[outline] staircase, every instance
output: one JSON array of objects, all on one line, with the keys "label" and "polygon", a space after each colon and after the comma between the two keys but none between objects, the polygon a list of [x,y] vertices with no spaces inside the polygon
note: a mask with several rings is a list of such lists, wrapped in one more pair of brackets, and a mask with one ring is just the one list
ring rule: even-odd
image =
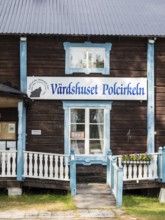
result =
[{"label": "staircase", "polygon": [[116,202],[114,196],[110,193],[110,189],[106,184],[102,184],[90,183],[88,184],[77,184],[77,194],[74,198],[77,208],[83,209],[88,208],[108,208],[116,206]]}]

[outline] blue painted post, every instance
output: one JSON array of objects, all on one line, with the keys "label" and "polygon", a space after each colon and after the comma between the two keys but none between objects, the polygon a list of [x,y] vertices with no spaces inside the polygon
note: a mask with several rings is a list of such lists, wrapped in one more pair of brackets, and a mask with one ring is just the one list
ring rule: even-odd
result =
[{"label": "blue painted post", "polygon": [[147,112],[147,137],[148,149],[148,153],[154,153],[155,151],[155,98],[154,81],[155,83],[154,76],[154,40],[150,40],[148,41],[147,60],[147,69],[148,87],[148,93]]},{"label": "blue painted post", "polygon": [[110,167],[111,169],[110,164],[110,159],[109,158],[112,154],[111,150],[109,149],[107,153],[107,167],[106,180],[107,185],[111,186],[110,185],[110,172],[111,170]]},{"label": "blue painted post", "polygon": [[70,138],[69,133],[70,135],[69,129],[69,125],[68,121],[69,117],[69,108],[70,107],[66,106],[66,102],[64,101],[63,101],[64,117],[64,152],[65,154],[69,154],[70,153],[69,150],[70,141],[69,136]]},{"label": "blue painted post", "polygon": [[[20,86],[21,92],[27,93],[27,41],[25,37],[21,37],[20,40]],[[22,134],[23,150],[25,150],[26,146],[26,110],[25,106],[23,106],[23,110],[22,127]]]},{"label": "blue painted post", "polygon": [[18,102],[18,137],[17,152],[17,180],[22,180],[23,168],[23,144],[22,146],[23,142],[23,137],[22,133],[23,131],[22,127],[23,109],[23,101],[19,101],[21,102]]},{"label": "blue painted post", "polygon": [[165,145],[162,149],[162,182],[165,183]]},{"label": "blue painted post", "polygon": [[116,205],[117,207],[121,207],[122,206],[122,202],[123,194],[122,196],[123,192],[123,168],[121,167],[120,166],[118,170],[117,185],[117,192],[116,201]]},{"label": "blue painted post", "polygon": [[114,188],[114,166],[116,165],[117,159],[116,157],[112,157],[112,160],[110,165],[111,167],[111,192],[113,192]]},{"label": "blue painted post", "polygon": [[161,160],[162,158],[162,147],[159,147],[158,154],[158,181],[161,182],[161,180],[162,172],[161,174],[162,166]]},{"label": "blue painted post", "polygon": [[76,195],[76,167],[75,154],[74,149],[71,149],[70,162],[70,183],[71,195],[74,196]]}]

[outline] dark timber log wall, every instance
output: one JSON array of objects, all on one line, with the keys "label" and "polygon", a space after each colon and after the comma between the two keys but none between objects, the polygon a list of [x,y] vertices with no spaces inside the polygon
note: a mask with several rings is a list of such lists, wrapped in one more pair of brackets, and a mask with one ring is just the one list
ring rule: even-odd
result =
[{"label": "dark timber log wall", "polygon": [[156,135],[156,148],[158,149],[159,146],[165,146],[165,43],[164,39],[159,39],[156,41],[155,54],[155,69],[156,87],[155,89],[156,93]]},{"label": "dark timber log wall", "polygon": [[19,88],[20,81],[19,78],[19,65],[20,67],[19,58],[19,38],[17,37],[12,37],[4,36],[6,37],[0,36],[0,83],[5,83],[9,82],[13,84],[11,85]]},{"label": "dark timber log wall", "polygon": [[[113,104],[111,114],[111,146],[113,154],[121,154],[139,152],[137,153],[146,152],[147,140],[147,114],[146,101],[141,102],[139,101],[113,101]],[[111,69],[111,77],[147,77],[147,40],[143,39],[130,39],[124,38],[119,41],[113,42],[112,40],[112,48],[110,57],[111,63],[110,67]]]}]

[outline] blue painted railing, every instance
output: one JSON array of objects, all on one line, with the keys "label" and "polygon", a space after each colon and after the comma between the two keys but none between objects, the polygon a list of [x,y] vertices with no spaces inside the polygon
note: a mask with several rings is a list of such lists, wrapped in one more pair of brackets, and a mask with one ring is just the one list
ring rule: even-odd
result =
[{"label": "blue painted railing", "polygon": [[159,147],[158,156],[158,181],[164,183],[165,183],[165,146],[163,147]]},{"label": "blue painted railing", "polygon": [[74,196],[76,195],[76,165],[75,154],[74,149],[71,149],[70,162],[70,185],[71,195]]},{"label": "blue painted railing", "polygon": [[116,205],[117,207],[121,207],[122,206],[122,202],[123,186],[123,169],[120,165],[118,168],[117,163],[117,157],[113,156],[112,156],[111,152],[109,152],[107,158],[107,184],[110,186],[111,192],[114,196],[116,200]]}]

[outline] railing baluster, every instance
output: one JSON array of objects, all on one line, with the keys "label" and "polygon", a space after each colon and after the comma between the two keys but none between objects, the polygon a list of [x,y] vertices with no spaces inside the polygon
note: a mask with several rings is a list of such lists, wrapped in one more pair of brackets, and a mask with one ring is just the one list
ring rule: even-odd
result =
[{"label": "railing baluster", "polygon": [[152,179],[152,166],[153,168],[152,163],[148,165],[148,178],[151,179]]},{"label": "railing baluster", "polygon": [[43,176],[43,155],[41,154],[39,154],[39,178],[42,178]]},{"label": "railing baluster", "polygon": [[48,155],[46,153],[44,156],[44,165],[45,163],[44,170],[44,177],[47,178],[48,176]]},{"label": "railing baluster", "polygon": [[64,178],[63,175],[64,177],[63,172],[63,158],[64,157],[60,156],[60,179],[64,179]]},{"label": "railing baluster", "polygon": [[53,178],[53,155],[50,155],[49,158],[49,177],[52,178]]},{"label": "railing baluster", "polygon": [[2,177],[5,177],[6,161],[6,152],[2,152]]},{"label": "railing baluster", "polygon": [[16,175],[16,152],[12,152],[13,157],[12,155],[13,160],[12,169],[12,176],[15,177]]},{"label": "railing baluster", "polygon": [[24,177],[27,177],[27,154],[28,153],[24,152]]},{"label": "railing baluster", "polygon": [[147,179],[147,169],[148,165],[146,164],[144,164],[143,167],[143,179]]},{"label": "railing baluster", "polygon": [[29,177],[30,177],[34,176],[31,174],[33,174],[32,170],[33,170],[32,162],[32,158],[33,154],[31,153],[29,153]]},{"label": "railing baluster", "polygon": [[65,156],[65,180],[68,180],[69,179],[69,175],[68,162],[68,157]]},{"label": "railing baluster", "polygon": [[139,168],[139,173],[138,178],[141,179],[142,179],[142,165],[140,161]]},{"label": "railing baluster", "polygon": [[132,164],[129,164],[128,167],[128,180],[131,180],[132,178]]},{"label": "railing baluster", "polygon": [[10,162],[11,159],[10,152],[6,154],[6,172],[7,176],[11,176],[11,160]]},{"label": "railing baluster", "polygon": [[127,180],[128,179],[127,176],[128,171],[127,168],[127,164],[124,163],[123,166],[123,180]]},{"label": "railing baluster", "polygon": [[38,154],[34,154],[34,159],[33,157],[34,161],[34,165],[33,163],[34,169],[34,177],[38,177],[38,174],[37,169],[38,171],[37,166],[38,168],[37,162]]},{"label": "railing baluster", "polygon": [[55,159],[55,179],[58,179],[58,156],[56,154]]},{"label": "railing baluster", "polygon": [[137,164],[134,164],[133,169],[133,179],[137,179],[137,171],[138,169]]}]

